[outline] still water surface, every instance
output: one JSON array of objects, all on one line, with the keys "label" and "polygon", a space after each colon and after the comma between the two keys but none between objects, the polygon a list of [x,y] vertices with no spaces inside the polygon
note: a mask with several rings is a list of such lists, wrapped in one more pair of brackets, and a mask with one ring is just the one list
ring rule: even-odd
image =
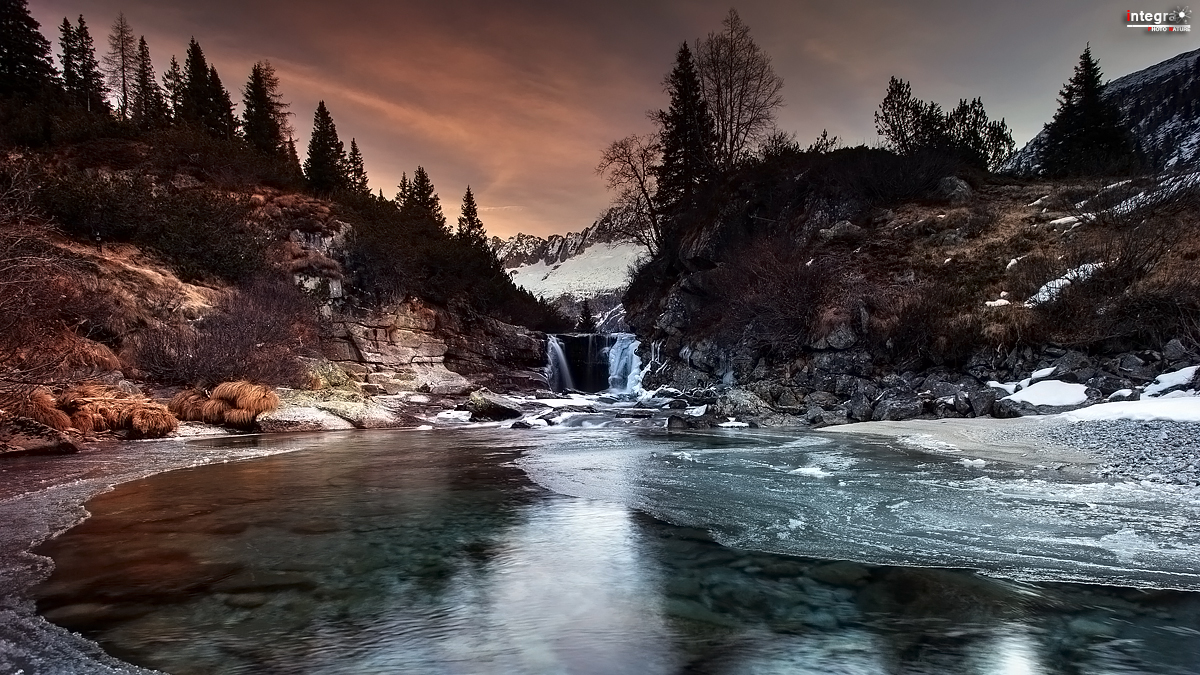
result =
[{"label": "still water surface", "polygon": [[674,436],[622,430],[373,432],[313,438],[310,451],[177,471],[126,484],[89,502],[92,518],[39,550],[57,562],[53,576],[38,588],[39,608],[50,620],[94,638],[114,656],[171,673],[823,673],[1200,673],[1200,594],[1160,587],[1195,588],[1196,494],[1144,486],[1073,483],[1008,467],[979,467],[945,458],[808,435],[733,433]]}]

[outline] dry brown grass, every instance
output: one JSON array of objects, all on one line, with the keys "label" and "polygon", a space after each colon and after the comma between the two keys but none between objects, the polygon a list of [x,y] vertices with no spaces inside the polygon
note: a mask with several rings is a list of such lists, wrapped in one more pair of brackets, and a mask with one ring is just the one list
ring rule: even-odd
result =
[{"label": "dry brown grass", "polygon": [[278,397],[270,387],[245,381],[237,381],[235,382],[226,382],[219,385],[212,391],[211,398],[224,400],[233,408],[250,411],[255,415],[272,411],[278,408],[280,402]]},{"label": "dry brown grass", "polygon": [[4,393],[4,397],[0,401],[0,405],[8,414],[32,419],[56,430],[64,431],[72,427],[71,417],[57,407],[57,402],[50,390],[44,387],[28,387],[22,389],[12,390]]},{"label": "dry brown grass", "polygon": [[201,421],[211,424],[219,425],[224,424],[226,414],[233,408],[226,400],[209,398],[201,407]]},{"label": "dry brown grass", "polygon": [[236,428],[245,429],[253,428],[257,414],[251,410],[239,409],[231,409],[225,415],[225,424]]},{"label": "dry brown grass", "polygon": [[162,437],[178,429],[178,420],[161,404],[145,402],[139,402],[126,408],[128,412],[126,422],[129,429],[141,438],[155,438]]},{"label": "dry brown grass", "polygon": [[179,419],[185,421],[204,421],[203,407],[209,398],[202,392],[186,388],[170,400],[167,408]]}]

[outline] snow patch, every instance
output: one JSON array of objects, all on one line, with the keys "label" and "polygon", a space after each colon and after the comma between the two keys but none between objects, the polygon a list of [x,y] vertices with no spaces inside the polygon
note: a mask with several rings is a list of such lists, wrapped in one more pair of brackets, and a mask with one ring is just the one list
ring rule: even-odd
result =
[{"label": "snow patch", "polygon": [[1170,388],[1189,384],[1195,378],[1196,373],[1200,366],[1191,366],[1169,373],[1165,373],[1157,377],[1152,384],[1148,385],[1144,392],[1146,396],[1158,396],[1164,391]]},{"label": "snow patch", "polygon": [[1079,405],[1087,402],[1086,386],[1081,384],[1068,383],[1056,380],[1044,380],[1033,384],[1001,399],[1027,403],[1036,406],[1066,406]]},{"label": "snow patch", "polygon": [[1103,268],[1104,263],[1087,263],[1068,271],[1066,274],[1043,285],[1036,294],[1026,301],[1027,306],[1033,306],[1055,300],[1064,289],[1074,282],[1086,280],[1097,271]]},{"label": "snow patch", "polygon": [[1061,414],[1059,417],[1067,421],[1087,421],[1110,420],[1197,422],[1200,422],[1200,398],[1196,397],[1144,399],[1137,401],[1113,402],[1091,406],[1083,409]]},{"label": "snow patch", "polygon": [[629,269],[645,252],[645,248],[635,243],[599,243],[586,248],[577,255],[552,265],[542,261],[512,269],[513,282],[545,300],[567,295],[590,297],[601,293],[618,291],[626,285]]}]

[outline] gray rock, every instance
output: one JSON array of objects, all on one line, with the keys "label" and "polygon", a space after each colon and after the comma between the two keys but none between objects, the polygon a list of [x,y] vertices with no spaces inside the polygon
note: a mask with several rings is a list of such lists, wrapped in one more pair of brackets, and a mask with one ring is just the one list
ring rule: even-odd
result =
[{"label": "gray rock", "polygon": [[667,419],[666,428],[669,430],[684,430],[690,428],[686,420],[680,416],[676,415],[672,415]]},{"label": "gray rock", "polygon": [[473,419],[494,420],[502,420],[522,417],[523,412],[519,404],[512,400],[494,393],[484,387],[472,393],[465,404],[465,409],[471,412]]},{"label": "gray rock", "polygon": [[1162,354],[1167,361],[1174,362],[1182,361],[1190,358],[1190,354],[1179,339],[1172,339],[1163,347]]},{"label": "gray rock", "polygon": [[862,233],[862,228],[855,225],[847,220],[843,220],[836,223],[829,228],[818,230],[818,236],[824,241],[829,241],[833,239],[848,238],[852,238]]},{"label": "gray rock", "polygon": [[997,398],[997,394],[995,390],[990,388],[985,388],[971,391],[969,395],[972,411],[976,417],[983,417],[991,414],[994,405]]},{"label": "gray rock", "polygon": [[973,407],[971,403],[970,393],[963,391],[959,391],[954,398],[954,408],[959,414],[965,416],[973,413]]},{"label": "gray rock", "polygon": [[873,407],[870,399],[865,395],[860,393],[853,396],[849,402],[848,406],[847,415],[850,419],[857,421],[870,421],[873,413]]},{"label": "gray rock", "polygon": [[513,422],[510,428],[524,430],[531,429],[534,427],[529,423],[522,420],[518,420]]},{"label": "gray rock", "polygon": [[875,421],[901,421],[916,418],[924,412],[924,404],[919,398],[901,390],[890,390],[883,394],[881,399],[876,403],[871,419]]},{"label": "gray rock", "polygon": [[972,191],[969,185],[961,179],[953,176],[948,176],[941,179],[938,183],[933,196],[937,199],[943,200],[953,205],[960,205],[968,203],[972,197]]},{"label": "gray rock", "polygon": [[841,404],[841,399],[837,396],[831,393],[822,391],[818,391],[810,394],[806,397],[805,401],[810,408],[815,407],[825,410],[831,409],[836,407]]},{"label": "gray rock", "polygon": [[674,399],[666,403],[664,407],[668,409],[686,409],[689,405],[687,401],[683,399]]},{"label": "gray rock", "polygon": [[717,398],[716,402],[711,405],[709,412],[719,417],[738,417],[748,415],[759,415],[771,412],[771,408],[764,400],[754,393],[740,389],[732,389]]},{"label": "gray rock", "polygon": [[831,351],[819,352],[813,356],[812,367],[815,372],[834,375],[843,374],[854,375],[865,378],[871,374],[872,364],[871,355],[864,350],[851,350],[849,351]]}]

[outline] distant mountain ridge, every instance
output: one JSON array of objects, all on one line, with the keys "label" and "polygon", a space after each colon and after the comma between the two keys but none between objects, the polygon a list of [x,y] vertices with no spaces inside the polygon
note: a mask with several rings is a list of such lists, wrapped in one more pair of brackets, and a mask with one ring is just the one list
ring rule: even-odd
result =
[{"label": "distant mountain ridge", "polygon": [[519,233],[507,239],[492,237],[489,243],[507,270],[542,262],[548,265],[552,265],[563,262],[582,253],[586,249],[596,244],[633,243],[633,239],[620,231],[615,224],[607,220],[601,220],[579,232],[570,232],[564,235],[552,234],[545,238]]},{"label": "distant mountain ridge", "polygon": [[[1117,105],[1124,120],[1154,171],[1172,170],[1200,165],[1200,49],[1183,53],[1154,65],[1108,82],[1104,97]],[[1005,162],[1002,171],[1027,175],[1040,173],[1040,158],[1045,139],[1045,129]]]},{"label": "distant mountain ridge", "polygon": [[628,283],[629,268],[646,254],[646,248],[623,231],[619,224],[607,219],[602,219],[582,231],[551,235],[545,238],[520,233],[507,239],[492,238],[489,243],[516,283],[540,298],[554,302],[569,316],[577,315],[583,300],[588,300],[602,331],[625,331],[624,314],[620,300]]}]

